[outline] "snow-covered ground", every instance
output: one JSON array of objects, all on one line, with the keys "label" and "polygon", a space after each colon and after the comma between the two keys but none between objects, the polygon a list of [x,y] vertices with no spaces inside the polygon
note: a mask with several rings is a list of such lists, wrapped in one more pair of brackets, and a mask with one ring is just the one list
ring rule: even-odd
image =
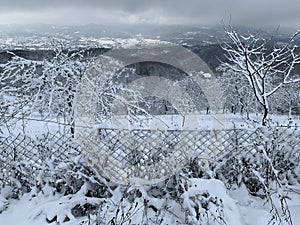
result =
[{"label": "snow-covered ground", "polygon": [[[270,218],[270,209],[268,204],[264,204],[265,200],[255,197],[249,195],[245,187],[234,190],[228,191],[220,181],[214,180],[210,180],[194,179],[191,190],[185,194],[192,196],[201,191],[208,191],[211,195],[223,199],[224,203],[224,212],[228,220],[232,222],[228,225],[267,225]],[[66,196],[56,195],[39,195],[34,197],[30,194],[26,194],[19,200],[7,200],[2,197],[5,196],[5,190],[2,190],[0,197],[0,225],[43,225],[49,224],[45,218],[45,210],[49,215],[53,211],[57,211],[62,201],[68,201]],[[63,125],[55,123],[55,120],[44,121],[40,121],[38,115],[34,115],[30,120],[26,121],[25,133],[32,136],[50,131],[57,131],[63,129]],[[300,195],[292,193],[288,202],[294,225],[300,224]],[[237,115],[226,115],[226,128],[244,128],[244,119]],[[211,124],[210,115],[200,115],[198,119],[198,124],[200,124],[202,129],[209,129]],[[180,119],[168,116],[163,116],[160,119],[175,129],[182,121]],[[64,224],[68,225],[89,224],[89,218],[85,217],[74,218]],[[280,124],[287,125],[289,119],[285,116],[270,115],[272,119]],[[299,123],[300,117],[294,117],[294,122]],[[249,115],[253,119],[258,119],[257,115]],[[295,187],[296,191],[300,192],[300,187]],[[22,131],[21,125],[16,131]],[[193,127],[193,119],[189,122]],[[139,125],[135,125],[134,128],[140,127]],[[59,123],[64,123],[62,119]]]},{"label": "snow-covered ground", "polygon": [[[184,116],[180,115],[162,115],[150,117],[144,116],[136,116],[133,121],[129,116],[114,116],[111,120],[100,123],[95,123],[95,127],[103,128],[126,129],[136,129],[169,130],[199,130],[222,129],[253,129],[260,121],[261,116],[254,114],[250,114],[248,121],[245,117],[238,114],[235,115],[231,114],[217,115],[212,117],[210,114],[203,113],[198,115],[188,115]],[[46,119],[38,114],[33,114],[32,116],[24,119],[24,125],[20,119],[17,125],[13,129],[15,133],[21,132],[25,132],[27,135],[32,136],[45,133],[50,131],[51,132],[62,131],[68,127],[68,122],[61,118],[52,118]],[[288,126],[290,121],[288,116],[284,115],[270,115],[271,120],[278,123],[278,126]],[[300,124],[300,116],[292,116],[292,120],[294,124]],[[86,118],[79,118],[77,125],[79,129],[81,125],[84,127],[81,123],[85,123]],[[222,123],[221,127],[217,122]],[[3,131],[5,131],[4,127]]]},{"label": "snow-covered ground", "polygon": [[[257,197],[250,197],[245,187],[242,187],[237,190],[228,192],[219,180],[211,180],[193,179],[193,185],[197,184],[186,193],[186,199],[202,191],[206,191],[207,190],[210,195],[218,197],[223,200],[225,217],[231,223],[228,225],[267,225],[270,218],[270,209],[265,205],[265,201]],[[0,225],[45,225],[50,224],[45,220],[46,214],[49,215],[59,210],[59,206],[68,198],[61,196],[41,196],[33,197],[29,194],[25,194],[20,200],[10,200],[7,209],[0,214]],[[288,202],[294,225],[300,224],[300,195],[293,194]],[[64,224],[68,225],[89,224],[89,219],[86,217],[79,217],[65,223]],[[96,218],[90,218],[91,221]],[[171,218],[168,219],[172,222]],[[1,199],[0,201],[0,207],[1,205]]]}]

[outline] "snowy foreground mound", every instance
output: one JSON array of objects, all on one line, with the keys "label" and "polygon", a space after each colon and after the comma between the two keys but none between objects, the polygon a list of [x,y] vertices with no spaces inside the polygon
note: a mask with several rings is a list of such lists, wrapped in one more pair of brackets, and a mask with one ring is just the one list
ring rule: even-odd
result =
[{"label": "snowy foreground mound", "polygon": [[[215,179],[200,179],[192,178],[186,184],[186,190],[182,196],[180,202],[169,199],[161,199],[159,196],[153,197],[155,194],[152,190],[151,194],[148,187],[134,187],[127,189],[128,193],[136,192],[135,200],[121,195],[123,191],[121,187],[115,189],[111,198],[106,200],[94,198],[87,198],[84,193],[88,189],[82,188],[80,192],[74,196],[64,196],[51,193],[51,189],[44,189],[43,193],[33,197],[33,193],[26,194],[19,200],[11,200],[8,202],[4,197],[0,196],[0,209],[4,210],[0,215],[0,224],[4,225],[8,224],[21,225],[66,224],[70,225],[85,224],[143,224],[181,224],[207,224],[250,225],[267,224],[269,219],[269,213],[267,208],[263,206],[263,201],[249,196],[245,187],[233,191],[229,194],[222,182]],[[96,215],[80,216],[75,218],[72,214],[80,214],[80,211],[70,213],[71,208],[84,202],[95,203],[103,206],[106,213]],[[299,224],[300,218],[295,215],[300,208],[298,195],[290,205],[291,211],[295,216],[294,220],[294,224]],[[3,189],[1,194],[6,195]],[[113,202],[116,204],[110,204],[107,202]],[[66,220],[67,215],[69,219]]]},{"label": "snowy foreground mound", "polygon": [[[18,201],[12,200],[7,208],[0,216],[0,224],[18,224],[23,225],[32,224],[47,224],[53,220],[56,215],[58,222],[66,224],[78,224],[81,222],[88,224],[88,220],[95,223],[102,224],[200,224],[244,224],[242,216],[236,200],[229,196],[223,183],[215,179],[208,180],[192,178],[185,183],[185,192],[180,197],[180,201],[159,198],[159,196],[154,197],[155,193],[146,187],[132,187],[127,190],[128,193],[135,192],[136,194],[135,199],[124,198],[123,191],[121,187],[115,189],[110,199],[86,198],[84,188],[74,196],[62,196],[57,194],[53,195],[50,189],[45,189],[43,194],[33,197],[31,193],[25,195]],[[101,215],[96,216],[75,218],[70,213],[71,208],[83,202],[84,198],[88,203],[97,203],[106,208],[106,212]],[[1,205],[7,204],[7,201],[1,198]],[[121,203],[115,205],[108,202]],[[69,219],[65,219],[67,215]]]}]

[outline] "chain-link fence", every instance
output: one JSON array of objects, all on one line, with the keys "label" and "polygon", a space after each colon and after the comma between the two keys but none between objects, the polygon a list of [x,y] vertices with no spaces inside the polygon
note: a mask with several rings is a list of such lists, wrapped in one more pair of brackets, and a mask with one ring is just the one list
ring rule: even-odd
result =
[{"label": "chain-link fence", "polygon": [[[205,130],[199,131],[164,131],[142,130],[127,130],[99,129],[99,137],[104,149],[115,161],[124,165],[139,165],[155,163],[181,150],[189,153],[189,157],[194,157],[203,155],[213,157],[239,148],[241,144],[250,143],[255,139],[256,132],[249,130],[241,130],[235,129],[223,131],[221,130],[209,131]],[[45,160],[53,157],[62,160],[66,159],[69,154],[75,153],[80,154],[77,144],[73,137],[69,135],[58,133],[48,133],[35,137],[19,133],[20,134],[4,137],[0,137],[0,147],[1,151],[0,160],[0,171],[9,170],[13,162],[20,162],[25,161],[33,166],[40,166]],[[102,157],[99,151],[98,157]]]},{"label": "chain-link fence", "polygon": [[40,167],[44,163],[46,159],[56,158],[62,161],[71,155],[79,154],[76,142],[70,135],[63,134],[56,132],[58,133],[47,133],[40,136],[34,137],[21,133],[16,135],[12,135],[5,137],[0,137],[0,168],[1,172],[9,170],[14,164],[14,162],[23,162],[30,165],[34,167]]},{"label": "chain-link fence", "polygon": [[127,130],[105,129],[98,130],[103,144],[113,157],[120,162],[127,164],[135,164],[144,162],[146,163],[159,161],[159,157],[166,157],[180,149],[188,151],[190,157],[194,157],[200,155],[204,155],[213,158],[220,154],[237,149],[239,145],[247,143],[250,144],[255,137],[256,132],[252,130],[230,129],[232,130],[182,130],[184,131],[176,130],[165,131],[153,130]]},{"label": "chain-link fence", "polygon": [[[284,155],[289,155],[293,154],[292,158],[296,160],[300,158],[299,153],[300,145],[299,130],[290,128],[280,128],[276,133],[272,132],[265,137],[261,137],[265,134],[259,129],[252,130],[242,129],[218,130],[211,131],[207,130],[172,131],[134,130],[99,129],[100,148],[103,152],[98,152],[92,156],[94,160],[92,164],[96,169],[104,160],[104,152],[110,156],[111,169],[115,168],[115,179],[120,178],[116,176],[127,176],[119,171],[117,165],[130,166],[140,173],[142,167],[152,164],[160,163],[174,155],[179,158],[182,157],[182,163],[194,158],[209,158],[216,161],[224,159],[234,158],[238,155],[246,154],[255,155],[260,151],[260,147],[256,147],[256,145],[267,145],[267,148],[271,155],[272,148],[276,149],[276,156],[279,160],[278,150],[279,146],[283,152],[286,148],[290,153]],[[81,153],[74,138],[70,135],[58,133],[49,133],[36,137],[32,137],[21,133],[13,136],[0,137],[0,173],[8,172],[16,162],[23,162],[33,167],[39,167],[48,159],[54,158],[63,161],[71,155],[75,154],[80,155]],[[128,174],[133,175],[134,171],[129,171]],[[277,162],[278,165],[285,162]],[[178,155],[178,152],[183,153]]]}]

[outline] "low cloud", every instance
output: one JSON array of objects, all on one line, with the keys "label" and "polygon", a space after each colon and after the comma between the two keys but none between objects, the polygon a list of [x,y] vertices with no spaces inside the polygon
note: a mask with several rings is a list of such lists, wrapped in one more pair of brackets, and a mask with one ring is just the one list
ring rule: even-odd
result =
[{"label": "low cloud", "polygon": [[227,23],[231,14],[233,23],[252,25],[280,25],[295,26],[300,25],[300,1],[294,0],[285,1],[279,0],[253,0],[249,1],[233,0],[188,0],[184,1],[180,0],[154,0],[150,1],[136,0],[88,0],[90,1],[76,0],[69,1],[65,0],[25,0],[17,0],[0,2],[0,23],[4,24],[13,23],[42,23],[65,24],[76,24],[97,23],[101,24],[118,23],[126,23],[131,24],[142,23],[165,24],[219,24],[223,20]]}]

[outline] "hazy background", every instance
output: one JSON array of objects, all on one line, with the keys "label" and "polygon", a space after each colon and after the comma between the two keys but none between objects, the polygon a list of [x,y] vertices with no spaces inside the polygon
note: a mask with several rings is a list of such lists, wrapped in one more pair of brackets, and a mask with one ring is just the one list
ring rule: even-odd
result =
[{"label": "hazy background", "polygon": [[279,25],[290,27],[299,28],[300,22],[300,0],[294,0],[211,0],[154,0],[150,1],[138,0],[72,0],[27,0],[3,1],[0,1],[0,24],[27,24],[42,23],[62,25],[82,25],[91,23],[108,25],[137,24],[176,25],[180,24],[189,25],[220,25],[222,20],[228,23],[231,14],[233,24],[256,26],[270,25],[275,26]]}]

